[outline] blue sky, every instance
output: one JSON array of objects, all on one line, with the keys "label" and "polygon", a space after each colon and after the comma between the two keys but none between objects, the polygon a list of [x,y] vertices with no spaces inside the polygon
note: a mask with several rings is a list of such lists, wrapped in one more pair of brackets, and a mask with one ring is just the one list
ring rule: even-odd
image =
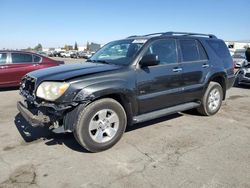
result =
[{"label": "blue sky", "polygon": [[73,44],[76,40],[79,45],[83,45],[88,41],[104,43],[136,34],[145,34],[153,32],[172,31],[184,31],[208,33],[212,33],[225,40],[250,40],[250,27],[249,23],[250,7],[250,0],[242,0],[233,1],[225,0],[175,0],[171,1],[165,0],[124,0],[122,1],[116,0],[35,0],[0,0],[0,16],[1,20],[0,37],[0,48],[21,48],[32,47],[39,43],[46,47],[55,47],[64,46],[64,44]]}]

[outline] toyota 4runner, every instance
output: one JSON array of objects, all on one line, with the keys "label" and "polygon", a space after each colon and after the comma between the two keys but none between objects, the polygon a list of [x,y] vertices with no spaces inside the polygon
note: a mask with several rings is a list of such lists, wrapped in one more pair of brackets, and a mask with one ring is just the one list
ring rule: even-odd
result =
[{"label": "toyota 4runner", "polygon": [[86,63],[66,65],[32,72],[27,74],[21,81],[20,93],[24,98],[24,102],[18,102],[17,107],[24,118],[33,126],[49,126],[57,132],[73,132],[76,139],[81,146],[92,152],[98,152],[112,147],[122,136],[126,127],[135,123],[146,121],[182,111],[195,108],[203,115],[208,116],[213,115],[218,112],[229,88],[233,85],[235,78],[233,61],[223,40],[217,39],[214,35],[206,34],[174,32],[156,33],[140,36],[131,36],[125,39],[111,42],[107,44],[93,55]]}]

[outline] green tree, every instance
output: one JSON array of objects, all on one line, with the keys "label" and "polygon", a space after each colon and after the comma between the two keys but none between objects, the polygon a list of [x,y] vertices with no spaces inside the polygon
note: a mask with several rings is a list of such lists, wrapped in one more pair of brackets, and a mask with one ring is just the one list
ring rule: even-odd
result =
[{"label": "green tree", "polygon": [[73,50],[73,46],[71,45],[69,45],[65,44],[64,48],[66,51]]},{"label": "green tree", "polygon": [[89,51],[90,49],[90,45],[88,41],[87,40],[86,51]]},{"label": "green tree", "polygon": [[75,42],[74,49],[74,50],[78,50],[78,46],[77,42]]},{"label": "green tree", "polygon": [[41,44],[39,43],[38,45],[34,47],[34,50],[37,51],[42,51],[43,48]]}]

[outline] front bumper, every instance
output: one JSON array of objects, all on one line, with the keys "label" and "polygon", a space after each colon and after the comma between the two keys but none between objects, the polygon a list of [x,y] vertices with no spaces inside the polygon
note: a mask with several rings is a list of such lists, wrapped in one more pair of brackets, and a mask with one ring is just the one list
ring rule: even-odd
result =
[{"label": "front bumper", "polygon": [[239,78],[238,83],[239,84],[246,85],[250,85],[250,78],[243,76]]},{"label": "front bumper", "polygon": [[43,125],[50,122],[51,121],[50,117],[43,114],[39,114],[39,113],[36,115],[31,112],[23,103],[19,101],[18,103],[17,101],[17,108],[21,114],[24,118],[30,125],[35,127]]}]

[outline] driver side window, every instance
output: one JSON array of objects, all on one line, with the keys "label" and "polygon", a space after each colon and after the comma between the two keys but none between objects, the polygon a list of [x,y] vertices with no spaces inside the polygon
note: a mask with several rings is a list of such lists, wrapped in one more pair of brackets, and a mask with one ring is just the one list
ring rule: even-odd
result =
[{"label": "driver side window", "polygon": [[176,43],[174,39],[168,39],[166,40],[159,40],[154,42],[149,46],[147,51],[146,54],[153,54],[157,55],[160,61],[160,64],[170,64],[177,63],[177,52]]}]

